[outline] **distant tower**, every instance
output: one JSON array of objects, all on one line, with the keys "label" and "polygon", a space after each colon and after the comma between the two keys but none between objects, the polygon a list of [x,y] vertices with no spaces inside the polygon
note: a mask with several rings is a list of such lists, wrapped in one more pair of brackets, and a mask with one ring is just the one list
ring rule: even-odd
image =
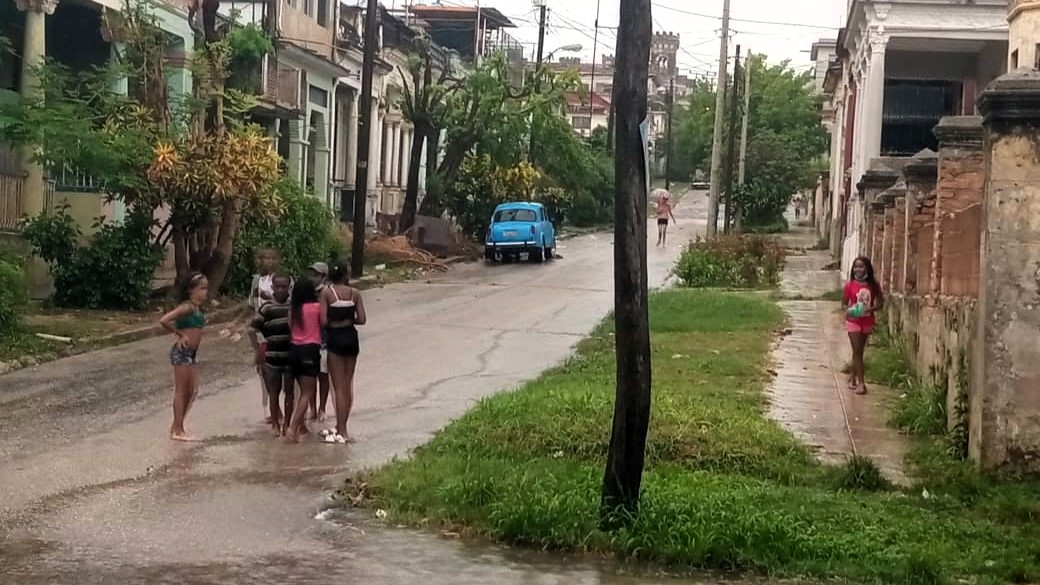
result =
[{"label": "distant tower", "polygon": [[680,40],[679,35],[668,32],[654,33],[651,51],[651,73],[662,82],[673,80],[678,76],[678,70],[677,56],[680,46]]}]

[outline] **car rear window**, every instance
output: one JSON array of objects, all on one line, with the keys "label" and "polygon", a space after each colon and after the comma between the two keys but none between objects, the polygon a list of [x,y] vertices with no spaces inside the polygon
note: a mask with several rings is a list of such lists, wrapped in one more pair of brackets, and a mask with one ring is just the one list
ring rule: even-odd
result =
[{"label": "car rear window", "polygon": [[494,223],[507,222],[533,222],[537,221],[537,215],[535,211],[528,209],[506,209],[495,212]]}]

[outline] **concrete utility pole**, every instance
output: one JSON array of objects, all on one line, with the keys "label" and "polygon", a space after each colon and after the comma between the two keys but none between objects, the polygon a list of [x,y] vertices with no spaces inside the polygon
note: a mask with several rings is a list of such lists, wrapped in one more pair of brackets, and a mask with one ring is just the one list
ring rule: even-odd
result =
[{"label": "concrete utility pole", "polygon": [[711,238],[717,234],[717,229],[722,171],[722,154],[725,105],[725,93],[728,64],[728,42],[730,18],[730,0],[724,0],[717,82],[716,89],[717,93],[715,109],[711,166],[709,200],[709,211],[706,235]]},{"label": "concrete utility pole", "polygon": [[727,140],[728,152],[726,162],[725,180],[726,184],[725,199],[725,211],[723,229],[724,233],[729,233],[734,203],[733,189],[734,185],[734,171],[737,155],[737,146],[738,142],[736,133],[737,129],[739,96],[740,89],[739,85],[741,81],[740,64],[741,46],[737,45],[736,49],[734,69],[730,99],[729,125],[727,132]]},{"label": "concrete utility pole", "polygon": [[612,427],[601,499],[601,521],[605,527],[631,520],[638,510],[651,405],[651,356],[648,318],[647,251],[648,174],[644,136],[648,126],[648,80],[652,29],[651,0],[620,0],[619,49],[615,63],[614,87],[618,102],[616,110],[614,291],[615,312],[616,392]]},{"label": "concrete utility pole", "polygon": [[357,167],[355,184],[351,272],[354,278],[362,277],[364,267],[364,249],[365,245],[367,189],[370,157],[370,145],[373,129],[373,115],[372,98],[374,79],[374,67],[379,35],[380,19],[378,0],[368,0],[366,13],[361,97],[358,102],[361,107],[359,125]]},{"label": "concrete utility pole", "polygon": [[[746,161],[748,141],[750,109],[751,83],[752,54],[749,50],[745,63],[745,79],[743,87],[743,94],[744,100],[743,115],[740,144],[738,172],[738,186],[743,186],[746,179]],[[734,228],[739,233],[742,229],[743,212],[741,208],[735,209],[734,220]]]},{"label": "concrete utility pole", "polygon": [[668,111],[666,125],[666,142],[665,181],[665,190],[671,191],[671,176],[673,148],[673,125],[674,103],[675,92],[674,79],[669,81],[669,92],[667,98]]},{"label": "concrete utility pole", "polygon": [[599,23],[601,0],[597,0],[595,21],[594,26],[593,47],[591,69],[589,91],[589,136],[592,137],[595,102],[595,85],[596,75]]}]

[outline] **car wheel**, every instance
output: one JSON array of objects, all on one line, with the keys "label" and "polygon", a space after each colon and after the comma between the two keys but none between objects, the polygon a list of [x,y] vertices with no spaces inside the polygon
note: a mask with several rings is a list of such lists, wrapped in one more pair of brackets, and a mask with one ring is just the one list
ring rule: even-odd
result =
[{"label": "car wheel", "polygon": [[545,248],[545,253],[544,253],[546,261],[547,260],[551,260],[555,258],[554,249],[552,248]]}]

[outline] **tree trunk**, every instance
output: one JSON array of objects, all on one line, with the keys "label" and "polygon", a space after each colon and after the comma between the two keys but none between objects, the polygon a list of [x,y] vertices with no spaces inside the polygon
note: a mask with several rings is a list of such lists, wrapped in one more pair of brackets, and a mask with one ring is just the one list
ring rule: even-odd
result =
[{"label": "tree trunk", "polygon": [[640,125],[647,122],[647,88],[651,38],[651,0],[621,0],[617,63],[614,82],[616,100],[615,217],[614,271],[615,291],[616,398],[612,432],[609,447],[601,501],[602,518],[605,526],[630,520],[638,511],[651,404],[651,353],[648,317],[647,230],[647,182],[644,145]]},{"label": "tree trunk", "polygon": [[439,217],[444,213],[441,201],[441,187],[438,172],[438,162],[442,132],[441,128],[431,127],[428,132],[426,143],[427,154],[426,159],[426,193],[421,206],[421,212],[425,215]]},{"label": "tree trunk", "polygon": [[241,202],[235,198],[224,202],[222,209],[222,215],[219,233],[213,246],[205,272],[209,281],[211,296],[218,295],[228,273],[233,251],[234,242],[239,226],[241,210]]},{"label": "tree trunk", "polygon": [[176,275],[175,286],[180,286],[187,278],[191,270],[187,236],[183,228],[175,225],[173,228],[173,234],[172,238],[174,249],[174,255]]},{"label": "tree trunk", "polygon": [[398,227],[398,232],[403,233],[410,229],[415,223],[418,205],[418,197],[420,173],[425,140],[429,130],[425,124],[416,124],[414,130],[414,134],[410,154],[410,159],[405,198]]}]

